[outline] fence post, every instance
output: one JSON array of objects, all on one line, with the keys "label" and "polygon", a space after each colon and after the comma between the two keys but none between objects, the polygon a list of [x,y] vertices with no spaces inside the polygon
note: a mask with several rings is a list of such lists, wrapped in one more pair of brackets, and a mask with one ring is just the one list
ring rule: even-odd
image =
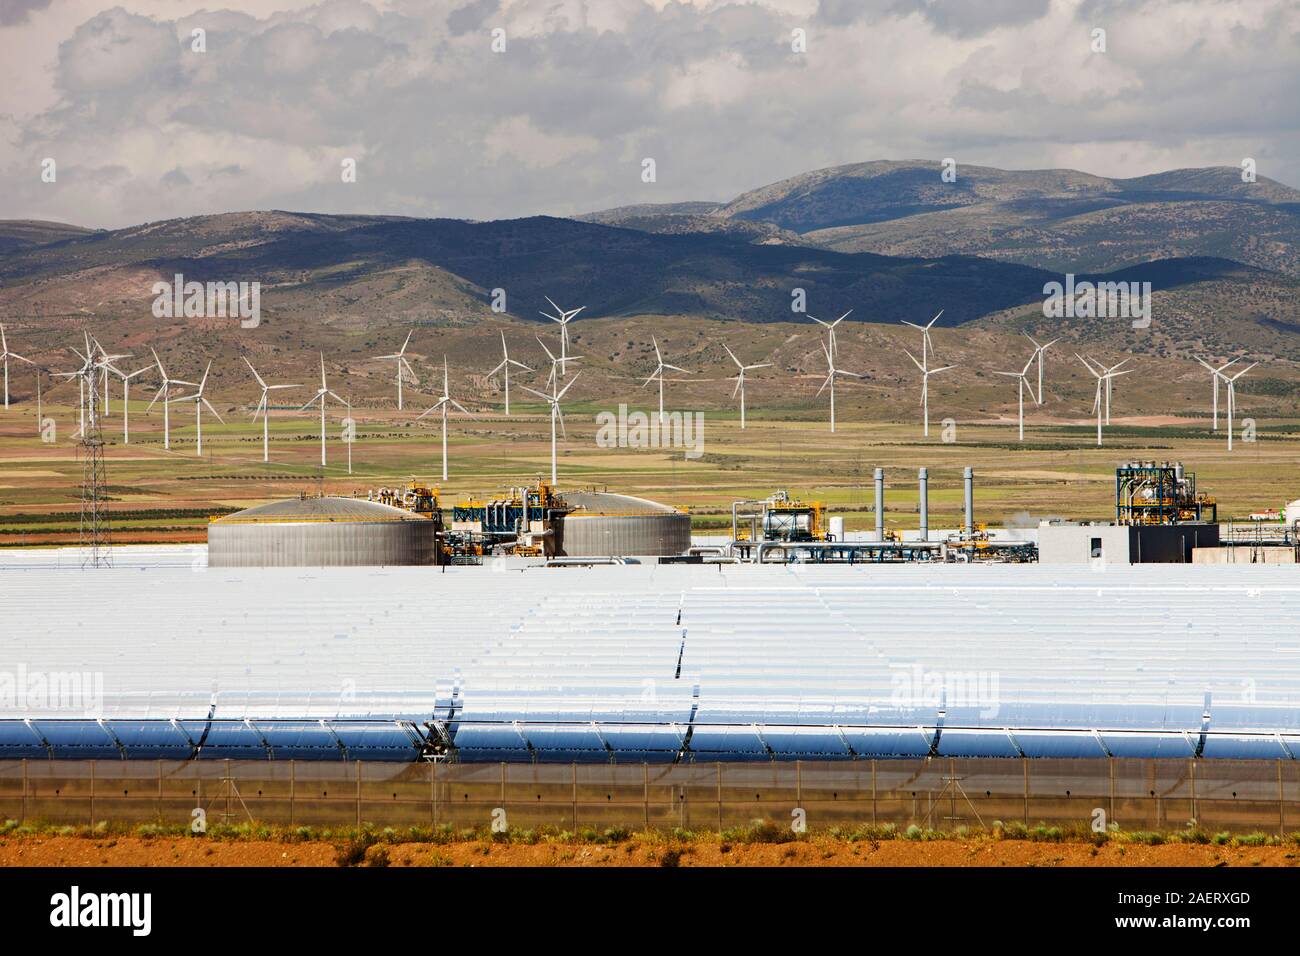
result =
[{"label": "fence post", "polygon": [[648,779],[648,761],[643,764],[643,805],[644,827],[646,831],[649,831],[649,820]]},{"label": "fence post", "polygon": [[289,764],[290,775],[289,788],[289,824],[291,828],[295,825],[296,774],[296,759],[290,759]]},{"label": "fence post", "polygon": [[1108,757],[1109,789],[1109,809],[1108,826],[1116,822],[1115,815],[1115,790],[1116,792],[1115,757]]},{"label": "fence post", "polygon": [[1189,762],[1189,778],[1191,809],[1191,818],[1199,826],[1199,816],[1197,811],[1196,790],[1196,757],[1188,758]]},{"label": "fence post", "polygon": [[90,792],[89,809],[90,825],[93,830],[95,819],[94,821],[95,804],[95,763],[92,759],[90,762]]},{"label": "fence post", "polygon": [[571,805],[572,825],[575,836],[578,830],[577,815],[577,782],[576,761],[571,763]]},{"label": "fence post", "polygon": [[431,779],[431,788],[432,822],[436,828],[438,821],[438,801],[437,797],[438,793],[437,785],[438,781],[438,760],[431,761],[432,768]]},{"label": "fence post", "polygon": [[1276,761],[1279,809],[1279,838],[1284,837],[1285,825],[1285,815],[1284,792],[1282,762],[1280,759]]},{"label": "fence post", "polygon": [[876,758],[871,759],[871,794],[872,816],[872,823],[873,827],[877,825],[877,773]]},{"label": "fence post", "polygon": [[157,759],[158,781],[158,785],[156,811],[156,817],[160,822],[162,818],[163,777],[162,763],[162,759]]},{"label": "fence post", "polygon": [[718,761],[716,765],[717,771],[717,827],[720,835],[722,831],[722,785],[723,771],[722,762]]},{"label": "fence post", "polygon": [[28,758],[22,758],[22,790],[20,806],[20,823],[25,823],[26,805],[28,786]]},{"label": "fence post", "polygon": [[361,760],[354,761],[356,769],[356,825],[358,829],[361,827]]},{"label": "fence post", "polygon": [[1023,822],[1027,828],[1029,819],[1028,809],[1030,792],[1030,776],[1028,758],[1022,756],[1023,780]]}]

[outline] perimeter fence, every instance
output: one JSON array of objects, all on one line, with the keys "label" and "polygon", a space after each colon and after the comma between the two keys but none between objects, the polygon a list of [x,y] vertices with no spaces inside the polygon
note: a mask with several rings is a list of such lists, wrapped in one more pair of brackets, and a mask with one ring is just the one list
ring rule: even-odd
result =
[{"label": "perimeter fence", "polygon": [[323,826],[428,826],[538,828],[724,829],[766,820],[785,826],[802,814],[809,830],[885,823],[942,830],[1010,823],[1089,826],[1097,817],[1128,830],[1170,830],[1195,824],[1207,831],[1284,833],[1300,829],[1300,762],[1160,759],[991,759],[931,758],[831,762],[626,764],[423,763],[280,761],[0,761],[0,819],[61,824],[111,822],[188,824],[197,808],[212,822]]}]

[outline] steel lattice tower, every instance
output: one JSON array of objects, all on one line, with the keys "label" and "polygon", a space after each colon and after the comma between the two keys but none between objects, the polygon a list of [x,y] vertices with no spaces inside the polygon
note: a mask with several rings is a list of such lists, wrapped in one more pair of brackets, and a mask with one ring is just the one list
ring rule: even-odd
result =
[{"label": "steel lattice tower", "polygon": [[80,515],[79,538],[82,555],[82,567],[112,567],[110,530],[105,502],[106,490],[106,473],[100,424],[95,402],[94,379],[93,373],[87,377],[90,381],[87,425],[80,442],[79,451],[83,472]]}]

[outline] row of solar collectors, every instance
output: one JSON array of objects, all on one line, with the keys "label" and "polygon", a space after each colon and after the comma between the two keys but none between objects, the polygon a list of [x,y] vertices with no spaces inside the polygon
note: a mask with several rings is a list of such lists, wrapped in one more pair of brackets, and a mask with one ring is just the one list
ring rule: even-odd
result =
[{"label": "row of solar collectors", "polygon": [[[1291,759],[1300,752],[1300,736],[1207,733],[1203,745],[1197,734],[1173,732],[1120,732],[965,729],[829,727],[778,725],[712,725],[488,723],[460,722],[454,729],[457,756],[461,761],[620,762],[668,762],[683,759],[711,760],[850,759],[943,756],[966,757],[1194,757],[1244,759]],[[413,727],[399,722],[331,721],[4,721],[0,721],[0,759],[261,759],[414,761],[421,757],[421,740]]]}]

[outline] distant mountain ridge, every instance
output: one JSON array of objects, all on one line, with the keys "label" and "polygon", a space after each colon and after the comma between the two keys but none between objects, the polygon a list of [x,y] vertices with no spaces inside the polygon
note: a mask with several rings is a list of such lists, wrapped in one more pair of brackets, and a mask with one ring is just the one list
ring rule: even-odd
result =
[{"label": "distant mountain ridge", "polygon": [[1008,171],[991,167],[957,165],[955,182],[944,183],[938,161],[911,160],[856,163],[809,172],[745,192],[726,203],[631,207],[590,214],[588,219],[654,231],[679,228],[683,207],[698,207],[691,214],[714,223],[749,222],[796,235],[799,242],[839,251],[911,256],[975,255],[1060,271],[1106,271],[1153,259],[1187,256],[1215,256],[1300,277],[1300,191],[1262,176],[1252,183],[1242,182],[1240,169],[1227,167],[1174,170],[1130,179],[1107,178],[1073,170]]}]

